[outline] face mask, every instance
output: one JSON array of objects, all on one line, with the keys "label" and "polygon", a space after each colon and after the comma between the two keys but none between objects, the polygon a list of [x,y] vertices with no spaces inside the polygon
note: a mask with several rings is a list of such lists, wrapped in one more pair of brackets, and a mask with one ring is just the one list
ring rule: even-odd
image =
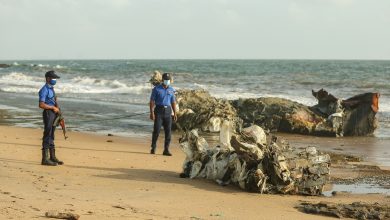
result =
[{"label": "face mask", "polygon": [[50,83],[50,85],[54,86],[55,85],[57,80],[55,79],[51,79],[49,83]]},{"label": "face mask", "polygon": [[164,85],[169,86],[170,84],[170,80],[164,80],[163,84],[164,82]]}]

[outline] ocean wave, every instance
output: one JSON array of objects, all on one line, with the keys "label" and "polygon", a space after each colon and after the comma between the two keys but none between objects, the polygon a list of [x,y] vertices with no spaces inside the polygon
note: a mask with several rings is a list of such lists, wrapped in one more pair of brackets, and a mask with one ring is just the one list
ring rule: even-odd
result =
[{"label": "ocean wave", "polygon": [[10,85],[28,86],[41,85],[44,80],[42,77],[30,76],[20,72],[11,72],[10,74],[4,75],[0,77],[0,82],[1,84],[5,84],[5,86]]},{"label": "ocean wave", "polygon": [[[61,79],[61,80],[56,87],[56,92],[61,93],[97,93],[95,94],[104,93],[109,93],[118,94],[122,93],[139,94],[151,91],[151,87],[149,83],[140,84],[134,85],[127,84],[116,80],[98,79],[89,77],[77,77],[70,79]],[[34,93],[38,92],[40,88],[44,85],[44,79],[41,77],[32,76],[19,72],[13,72],[9,74],[0,77],[0,91],[16,93]]]}]

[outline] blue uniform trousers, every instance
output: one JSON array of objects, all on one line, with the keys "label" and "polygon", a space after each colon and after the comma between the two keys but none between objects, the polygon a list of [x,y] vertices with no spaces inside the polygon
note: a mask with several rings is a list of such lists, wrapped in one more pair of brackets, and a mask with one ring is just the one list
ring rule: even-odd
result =
[{"label": "blue uniform trousers", "polygon": [[162,125],[164,128],[165,135],[164,150],[168,150],[169,148],[170,143],[171,139],[172,116],[171,115],[172,111],[171,106],[161,106],[159,105],[155,107],[154,112],[155,116],[153,133],[152,138],[152,142],[151,147],[152,149],[156,149],[156,144],[160,131]]},{"label": "blue uniform trousers", "polygon": [[45,149],[54,148],[54,142],[55,126],[53,126],[53,123],[56,117],[56,114],[51,110],[44,110],[43,113],[44,130],[43,135],[42,144],[42,148]]}]

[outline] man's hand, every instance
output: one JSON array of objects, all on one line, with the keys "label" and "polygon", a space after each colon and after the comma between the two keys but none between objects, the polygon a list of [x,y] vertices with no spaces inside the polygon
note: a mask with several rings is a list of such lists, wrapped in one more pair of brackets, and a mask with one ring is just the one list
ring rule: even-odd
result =
[{"label": "man's hand", "polygon": [[177,115],[175,114],[174,113],[173,118],[174,122],[178,121],[177,120]]},{"label": "man's hand", "polygon": [[151,112],[150,114],[150,118],[153,122],[155,120],[155,116],[154,112]]},{"label": "man's hand", "polygon": [[59,113],[60,109],[54,106],[53,105],[53,109],[52,109],[56,114]]}]

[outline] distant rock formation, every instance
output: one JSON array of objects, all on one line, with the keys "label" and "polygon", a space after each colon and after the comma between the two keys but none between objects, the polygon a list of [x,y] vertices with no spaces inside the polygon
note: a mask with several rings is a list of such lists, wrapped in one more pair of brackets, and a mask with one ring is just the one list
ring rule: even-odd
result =
[{"label": "distant rock formation", "polygon": [[8,68],[12,66],[8,64],[0,64],[0,68]]}]

